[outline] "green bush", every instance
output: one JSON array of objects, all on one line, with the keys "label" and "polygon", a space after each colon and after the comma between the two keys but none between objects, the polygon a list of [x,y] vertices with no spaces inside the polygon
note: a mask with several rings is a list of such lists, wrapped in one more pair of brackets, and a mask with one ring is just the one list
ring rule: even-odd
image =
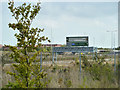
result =
[{"label": "green bush", "polygon": [[103,76],[104,77],[105,76],[108,80],[112,80],[113,74],[114,73],[112,67],[111,65],[110,67],[110,65],[106,63],[107,64],[99,63],[95,62],[97,63],[92,64],[92,66],[90,67],[86,67],[86,71],[88,71],[91,75],[94,81],[95,80],[101,80]]},{"label": "green bush", "polygon": [[66,87],[71,87],[72,85],[72,81],[70,80],[66,80],[65,83]]}]

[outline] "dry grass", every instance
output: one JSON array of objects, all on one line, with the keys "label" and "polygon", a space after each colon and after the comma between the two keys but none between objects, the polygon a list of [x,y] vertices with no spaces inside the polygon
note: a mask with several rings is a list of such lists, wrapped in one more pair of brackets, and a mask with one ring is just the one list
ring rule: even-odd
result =
[{"label": "dry grass", "polygon": [[[43,66],[44,70],[48,73],[48,79],[51,79],[51,81],[48,85],[49,88],[117,88],[118,86],[117,80],[114,76],[113,78],[113,82],[109,81],[111,80],[106,79],[107,74],[106,76],[102,76],[101,80],[93,80],[91,75],[85,71],[82,70],[82,71],[81,75],[79,69],[79,64],[77,65],[73,60],[72,62],[65,64],[55,64],[54,66],[50,64],[45,65],[44,63]],[[2,79],[3,80],[1,84],[0,82],[0,85],[3,84],[3,88],[8,82],[9,81],[13,80],[11,79],[13,78],[5,73],[8,71],[12,71],[13,68],[12,68],[10,64],[4,64],[3,71],[3,73],[0,73],[1,74],[3,74],[0,76],[3,76]],[[107,61],[110,65],[113,64],[113,61]],[[78,57],[74,59],[76,60],[80,58],[78,58]]]},{"label": "dry grass", "polygon": [[[81,74],[80,75],[79,69],[79,65],[75,65],[74,63],[69,66],[64,66],[56,65],[52,66],[54,65],[48,66],[43,66],[44,70],[48,73],[48,79],[51,79],[51,81],[48,85],[49,88],[117,88],[118,86],[117,81],[116,79],[114,83],[111,83],[109,80],[108,81],[104,75],[100,81],[96,80],[94,80],[92,79],[90,74],[84,71],[83,70]],[[6,73],[7,71],[11,71],[12,70],[12,66],[11,68],[10,64],[6,64],[5,66],[4,64],[3,73],[3,86],[4,86],[9,82],[7,81],[11,81],[11,76],[7,75]],[[114,76],[113,78],[115,79]]]},{"label": "dry grass", "polygon": [[[111,81],[107,79],[107,74],[106,76],[102,76],[101,80],[93,80],[90,74],[84,71],[81,72],[81,75],[79,71],[79,66],[75,65],[74,67],[74,65],[70,67],[68,66],[69,67],[60,66],[62,67],[57,66],[53,66],[49,68],[49,70],[47,69],[48,74],[48,78],[51,78],[51,82],[49,83],[48,87],[53,88],[117,88],[118,86],[117,80],[114,76],[113,78],[114,82],[111,82]],[[53,71],[52,72],[52,68],[56,67],[54,68],[57,68]]]}]

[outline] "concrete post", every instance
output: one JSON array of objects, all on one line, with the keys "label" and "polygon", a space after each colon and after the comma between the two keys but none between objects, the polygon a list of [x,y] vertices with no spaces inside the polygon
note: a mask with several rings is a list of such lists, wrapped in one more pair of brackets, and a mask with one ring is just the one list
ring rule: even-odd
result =
[{"label": "concrete post", "polygon": [[52,52],[52,62],[54,65],[54,52]]},{"label": "concrete post", "polygon": [[97,48],[95,48],[96,56],[96,62],[97,60]]},{"label": "concrete post", "polygon": [[57,51],[56,53],[56,63],[57,61]]},{"label": "concrete post", "polygon": [[80,67],[80,75],[81,73],[81,51],[80,53],[79,59]]},{"label": "concrete post", "polygon": [[116,53],[114,51],[114,72],[116,72]]},{"label": "concrete post", "polygon": [[94,61],[94,52],[92,52],[93,59]]}]

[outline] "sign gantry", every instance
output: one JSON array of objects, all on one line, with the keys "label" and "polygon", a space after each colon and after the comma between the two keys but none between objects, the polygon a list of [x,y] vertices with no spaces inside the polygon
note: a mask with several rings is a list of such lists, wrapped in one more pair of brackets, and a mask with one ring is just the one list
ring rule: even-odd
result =
[{"label": "sign gantry", "polygon": [[[54,64],[54,54],[55,52],[56,63],[57,61],[57,53],[62,52],[73,52],[80,53],[79,59],[80,65],[80,74],[81,72],[81,53],[86,53],[91,52],[89,53],[93,52],[97,52],[97,48],[95,47],[72,47],[66,46],[68,47],[53,47],[52,52],[52,61]],[[97,61],[97,58],[96,59]]]}]

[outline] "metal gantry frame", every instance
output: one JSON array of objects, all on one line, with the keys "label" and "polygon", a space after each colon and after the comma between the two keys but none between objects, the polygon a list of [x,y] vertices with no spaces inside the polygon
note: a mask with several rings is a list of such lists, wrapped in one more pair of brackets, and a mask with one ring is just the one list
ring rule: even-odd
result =
[{"label": "metal gantry frame", "polygon": [[[114,52],[114,71],[116,75],[116,56],[118,53],[118,60],[119,60],[120,60],[119,57],[120,59],[119,54],[120,56],[120,51],[118,52]],[[119,61],[117,62],[120,62],[120,61]],[[119,68],[118,67],[118,69],[119,69]],[[118,64],[119,64],[119,63],[118,63]]]},{"label": "metal gantry frame", "polygon": [[[114,71],[116,71],[116,54],[118,54],[118,60],[119,58],[120,52],[114,52]],[[120,62],[119,60],[118,62]]]},{"label": "metal gantry frame", "polygon": [[[92,52],[93,54],[93,58],[95,53],[96,55],[96,62],[97,60],[97,48],[95,47],[53,47],[53,48],[52,52],[53,50],[52,55],[52,62],[54,65],[54,57],[56,62],[57,62],[57,54],[60,52],[74,52],[79,53],[79,57],[80,67],[80,74],[81,72],[81,53],[85,53]],[[114,71],[116,71],[116,54],[120,54],[120,52],[114,52]],[[40,72],[42,72],[42,51],[40,54]]]},{"label": "metal gantry frame", "polygon": [[[97,48],[96,47],[53,47],[53,49],[52,50],[53,52],[52,52],[52,62],[54,64],[54,58],[55,58],[55,61],[57,62],[57,53],[59,53],[59,52],[75,52],[75,53],[79,53],[79,62],[80,62],[80,73],[81,73],[81,53],[88,53],[88,52],[93,52],[94,55],[94,52],[97,52]],[[54,54],[55,54],[55,57],[54,57]],[[96,57],[96,60],[97,60],[97,57]],[[97,53],[96,53],[97,54]],[[96,55],[97,56],[97,55]]]}]

